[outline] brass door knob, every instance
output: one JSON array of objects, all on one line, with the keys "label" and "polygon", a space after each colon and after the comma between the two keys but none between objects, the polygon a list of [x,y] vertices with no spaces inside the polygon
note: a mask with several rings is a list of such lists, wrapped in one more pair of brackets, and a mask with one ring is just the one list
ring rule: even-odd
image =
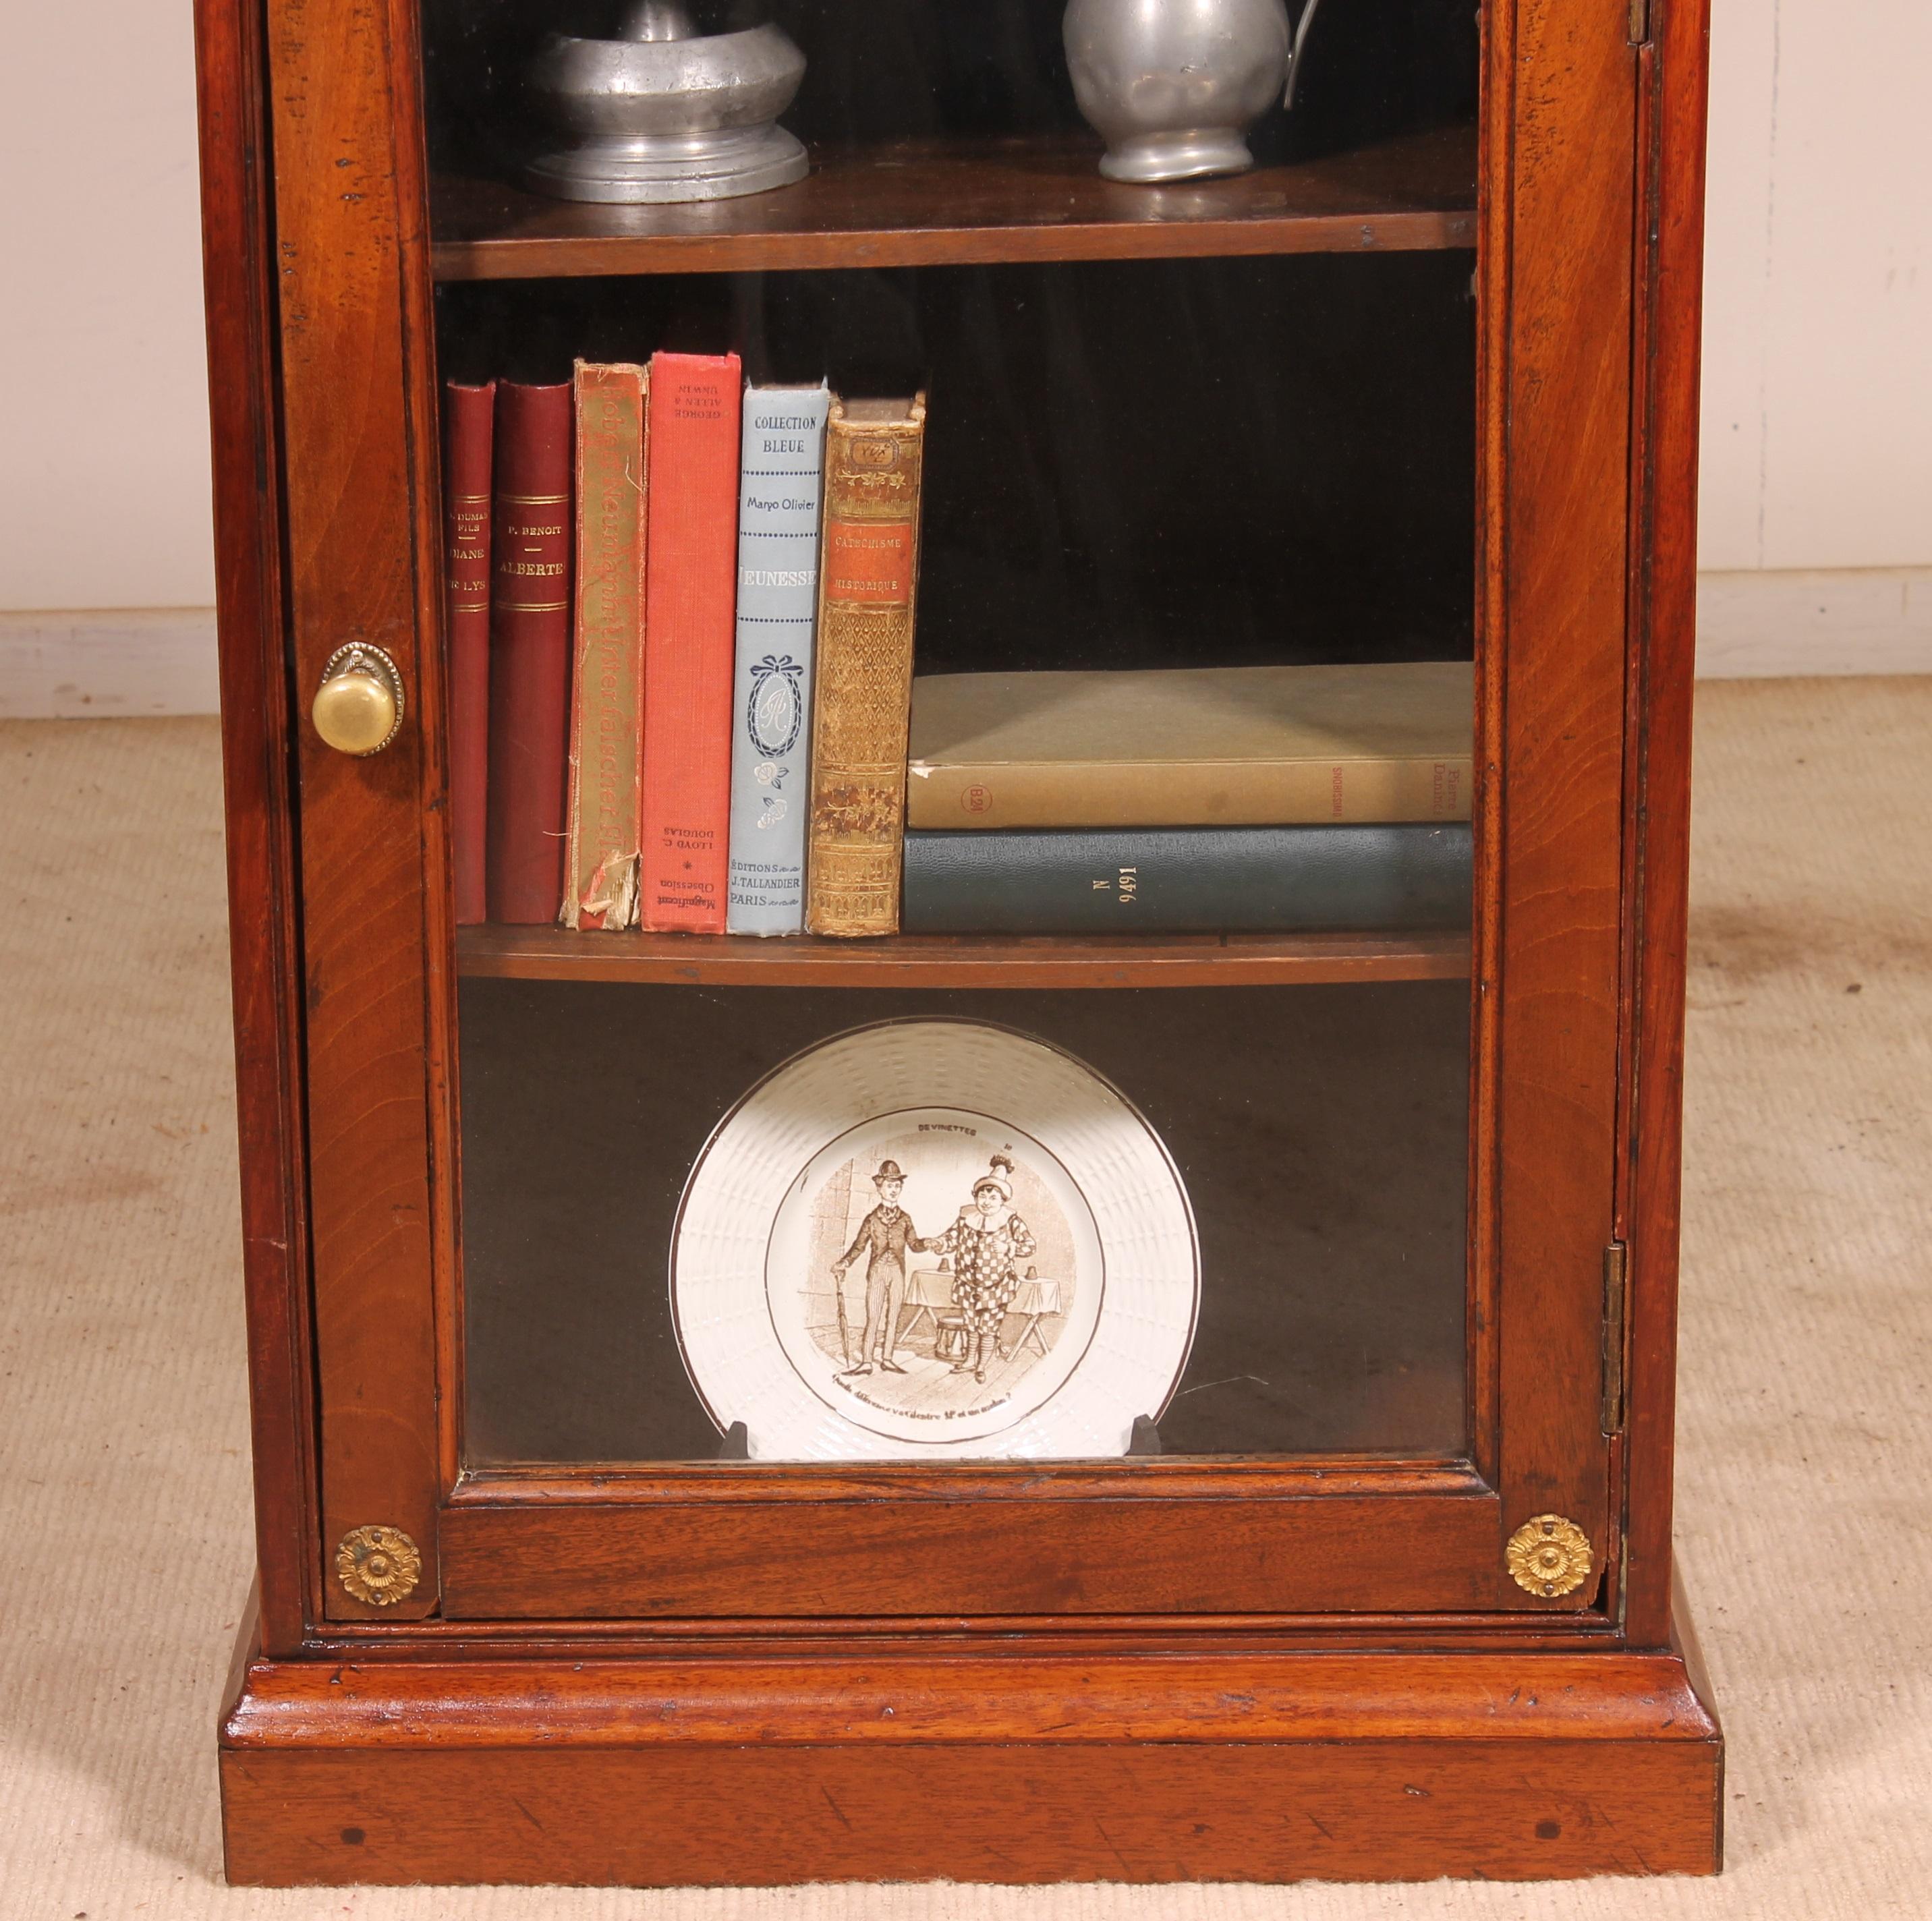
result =
[{"label": "brass door knob", "polygon": [[358,758],[378,753],[392,742],[400,727],[406,705],[401,677],[394,661],[384,650],[367,643],[351,643],[338,649],[328,660],[310,712],[317,733],[328,747]]}]

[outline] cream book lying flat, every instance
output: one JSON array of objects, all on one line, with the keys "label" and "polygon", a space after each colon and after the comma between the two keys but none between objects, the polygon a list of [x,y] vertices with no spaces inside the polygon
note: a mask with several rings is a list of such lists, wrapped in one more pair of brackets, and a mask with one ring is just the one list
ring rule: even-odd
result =
[{"label": "cream book lying flat", "polygon": [[914,830],[1403,822],[1467,820],[1471,811],[1473,672],[1468,663],[1385,664],[1152,670],[955,674],[921,677],[914,682],[908,823]]}]

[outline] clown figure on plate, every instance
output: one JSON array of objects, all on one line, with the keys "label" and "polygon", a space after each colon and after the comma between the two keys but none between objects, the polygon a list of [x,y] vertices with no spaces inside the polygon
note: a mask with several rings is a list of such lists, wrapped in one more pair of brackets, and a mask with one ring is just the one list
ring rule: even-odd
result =
[{"label": "clown figure on plate", "polygon": [[913,1243],[919,1251],[947,1255],[953,1263],[953,1299],[966,1323],[970,1349],[953,1366],[954,1373],[972,1372],[976,1381],[985,1381],[987,1348],[1004,1359],[998,1336],[1022,1283],[1017,1263],[1036,1252],[1036,1239],[1012,1206],[1013,1162],[1002,1154],[992,1155],[988,1171],[974,1182],[971,1203],[962,1207],[956,1221],[939,1236]]}]

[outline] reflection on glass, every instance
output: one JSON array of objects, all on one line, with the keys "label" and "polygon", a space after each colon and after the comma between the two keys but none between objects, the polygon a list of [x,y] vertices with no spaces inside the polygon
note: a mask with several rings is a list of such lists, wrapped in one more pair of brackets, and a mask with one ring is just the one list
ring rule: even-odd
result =
[{"label": "reflection on glass", "polygon": [[[1087,1063],[1128,1094],[1173,1156],[1198,1230],[1202,1281],[1198,1319],[1185,1373],[1158,1426],[1163,1448],[1181,1454],[1391,1452],[1438,1458],[1462,1450],[1468,993],[1463,983],[1053,993],[739,990],[470,980],[462,990],[469,1453],[475,1462],[652,1461],[715,1458],[720,1437],[680,1359],[671,1308],[669,1260],[684,1182],[720,1120],[766,1073],[826,1036],[874,1019],[965,1016],[1036,1035]],[[908,1348],[920,1354],[940,1330],[907,1312]],[[1009,1345],[1025,1337],[1017,1296],[1000,1329]],[[934,1321],[958,1308],[928,1285]],[[845,1296],[852,1319],[865,1311],[856,1284]]]},{"label": "reflection on glass", "polygon": [[[714,1459],[734,1419],[673,1293],[682,1198],[716,1177],[719,1242],[755,1280],[782,1245],[796,1275],[747,1297],[759,1334],[726,1347],[789,1370],[803,1413],[748,1401],[754,1455],[828,1458],[812,1422],[925,1419],[994,1449],[1031,1395],[1055,1409],[1109,1341],[1130,1266],[1063,1137],[990,1092],[968,1103],[944,1076],[796,1134],[776,1196],[754,1195],[728,1162],[740,1103],[787,1061],[874,1022],[971,1020],[1018,1032],[1110,1083],[1152,1131],[1191,1213],[1192,1331],[1148,1400],[1168,1454],[1450,1458],[1465,1450],[1469,990],[1440,966],[1389,966],[1383,937],[1426,930],[1441,963],[1466,916],[1478,457],[1472,253],[1478,30],[1468,0],[1354,0],[1322,10],[1293,111],[1258,127],[1254,175],[1093,202],[1100,186],[1060,47],[1061,0],[1012,0],[992,11],[909,0],[856,27],[848,0],[778,0],[768,9],[808,63],[787,124],[815,148],[818,172],[754,230],[737,202],[681,226],[518,196],[510,182],[532,132],[522,78],[549,23],[518,0],[424,0],[425,85],[437,205],[461,226],[436,301],[438,374],[446,381],[565,383],[579,361],[634,369],[658,353],[707,356],[728,381],[829,388],[849,402],[926,396],[919,509],[891,539],[898,650],[890,664],[938,747],[919,834],[917,928],[984,944],[987,972],[970,987],[846,988],[595,978],[631,935],[519,925],[465,926],[459,945],[466,1450],[474,1464],[602,1464]],[[1098,900],[1159,938],[1337,940],[1359,962],[1345,984],[1006,990],[994,983],[1019,940],[1117,942]],[[1407,798],[1358,804],[1340,767],[1296,804],[1236,802],[1220,772],[1324,675],[1341,687]],[[782,234],[794,271],[699,271],[638,238],[675,230],[700,251],[753,232],[734,268]],[[770,671],[794,670],[777,738],[818,744],[806,663],[774,647]],[[1046,791],[1084,793],[1000,815],[1022,737]],[[1157,833],[1190,905],[1120,841],[1078,843],[1086,832]],[[1400,755],[1398,685],[1432,691],[1429,748]],[[532,978],[496,978],[480,959],[516,939],[556,947]],[[838,222],[864,213],[916,265],[874,267]],[[827,569],[758,562],[752,586],[824,595]],[[746,562],[709,509],[716,567],[746,612]],[[802,488],[784,538],[832,544]],[[638,484],[622,525],[646,554],[653,511]],[[787,763],[784,805],[816,811],[809,769]],[[650,663],[640,652],[629,723],[648,734]],[[905,1116],[961,1129],[955,1166]],[[720,427],[712,478],[728,502],[736,444]],[[529,241],[565,264],[536,278],[509,256]],[[1126,786],[1138,800],[1088,808],[1102,778]],[[843,690],[884,685],[854,651]],[[736,0],[718,0],[700,26],[743,24]],[[1050,884],[1082,899],[1028,919]],[[872,756],[888,790],[906,753]],[[562,740],[552,676],[546,741]]]}]

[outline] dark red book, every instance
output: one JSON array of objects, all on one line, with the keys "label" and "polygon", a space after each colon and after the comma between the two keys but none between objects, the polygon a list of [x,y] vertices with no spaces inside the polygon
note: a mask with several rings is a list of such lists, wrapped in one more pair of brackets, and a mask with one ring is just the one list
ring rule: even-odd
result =
[{"label": "dark red book", "polygon": [[457,922],[470,925],[486,919],[488,769],[490,658],[492,445],[496,385],[466,385],[452,381],[445,388],[443,468],[450,805]]},{"label": "dark red book", "polygon": [[648,564],[644,678],[640,922],[646,930],[722,934],[726,921],[742,371],[739,358],[658,353],[652,362],[650,398]]},{"label": "dark red book", "polygon": [[505,382],[498,387],[496,407],[488,733],[488,916],[496,922],[544,925],[557,920],[563,893],[572,618],[573,397],[570,383],[536,386]]}]

